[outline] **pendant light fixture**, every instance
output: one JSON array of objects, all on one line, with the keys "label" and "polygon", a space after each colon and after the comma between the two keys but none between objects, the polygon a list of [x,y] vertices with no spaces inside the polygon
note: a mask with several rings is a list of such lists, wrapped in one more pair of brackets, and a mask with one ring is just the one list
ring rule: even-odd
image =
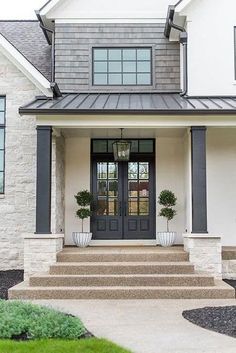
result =
[{"label": "pendant light fixture", "polygon": [[121,128],[121,139],[114,142],[113,144],[113,148],[114,160],[118,162],[125,161],[129,161],[130,157],[131,147],[132,144],[131,141],[124,140],[123,137],[123,128]]}]

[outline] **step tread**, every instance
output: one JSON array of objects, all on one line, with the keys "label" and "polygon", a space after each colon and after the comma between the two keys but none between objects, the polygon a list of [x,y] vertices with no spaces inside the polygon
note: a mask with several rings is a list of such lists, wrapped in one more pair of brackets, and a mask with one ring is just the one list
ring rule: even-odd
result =
[{"label": "step tread", "polygon": [[77,262],[59,262],[52,265],[50,266],[52,267],[57,266],[55,267],[68,266],[72,266],[70,267],[76,266],[80,266],[78,267],[85,266],[128,266],[132,267],[141,266],[187,266],[193,266],[190,262],[186,261],[172,262],[171,261],[167,262],[151,261],[145,262],[141,261],[143,262],[81,262],[83,263]]},{"label": "step tread", "polygon": [[55,286],[47,287],[33,287],[29,287],[29,281],[25,281],[21,283],[10,289],[10,291],[19,290],[24,290],[26,289],[31,291],[35,290],[46,291],[55,290],[68,291],[68,289],[71,291],[80,291],[85,290],[92,291],[96,290],[97,291],[102,291],[106,290],[109,291],[113,291],[122,290],[120,291],[128,290],[132,291],[145,290],[151,291],[160,290],[160,291],[167,290],[171,291],[182,290],[180,291],[187,290],[192,290],[190,291],[199,290],[203,290],[205,289],[210,290],[221,289],[228,290],[234,292],[234,288],[221,281],[216,281],[214,286],[197,286],[193,287],[189,286],[161,286],[163,287],[157,286],[136,286],[138,287],[130,286],[121,286],[123,287],[117,286],[109,287],[105,286],[101,287],[89,287],[85,286],[81,287],[53,287]]},{"label": "step tread", "polygon": [[188,278],[208,278],[212,280],[213,276],[202,274],[202,275],[192,273],[194,274],[106,274],[87,274],[85,275],[81,274],[75,275],[67,274],[69,275],[61,274],[37,274],[30,277],[33,278],[83,278],[94,278],[92,277],[99,278],[138,278],[142,277],[149,278],[183,278],[181,277]]}]

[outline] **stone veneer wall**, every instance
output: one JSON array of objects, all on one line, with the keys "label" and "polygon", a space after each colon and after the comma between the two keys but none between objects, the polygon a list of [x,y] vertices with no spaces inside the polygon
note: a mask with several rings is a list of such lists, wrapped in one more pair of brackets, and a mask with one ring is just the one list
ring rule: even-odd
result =
[{"label": "stone veneer wall", "polygon": [[63,136],[53,136],[52,151],[52,220],[51,224],[52,228],[52,233],[57,234],[64,233],[65,225],[65,141]]},{"label": "stone veneer wall", "polygon": [[0,54],[0,95],[6,96],[6,123],[5,186],[5,195],[0,195],[0,270],[15,269],[19,269],[23,268],[23,233],[31,233],[35,231],[35,212],[36,148],[36,129],[35,117],[23,117],[19,116],[18,111],[19,107],[34,99],[36,95],[42,94],[6,57]]}]

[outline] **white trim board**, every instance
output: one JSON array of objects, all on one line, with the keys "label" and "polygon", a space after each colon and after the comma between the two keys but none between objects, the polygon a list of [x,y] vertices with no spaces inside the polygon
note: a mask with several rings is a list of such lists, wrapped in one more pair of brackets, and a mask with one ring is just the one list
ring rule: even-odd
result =
[{"label": "white trim board", "polygon": [[28,79],[46,96],[48,97],[52,97],[53,95],[50,85],[50,83],[32,64],[13,46],[4,36],[0,34],[0,52],[10,60]]}]

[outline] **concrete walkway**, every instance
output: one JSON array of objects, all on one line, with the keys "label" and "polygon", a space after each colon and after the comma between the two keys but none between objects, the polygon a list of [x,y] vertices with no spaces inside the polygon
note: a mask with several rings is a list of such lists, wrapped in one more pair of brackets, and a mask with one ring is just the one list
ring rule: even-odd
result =
[{"label": "concrete walkway", "polygon": [[40,304],[47,305],[78,316],[82,319],[87,328],[98,337],[106,338],[129,349],[134,353],[236,353],[236,339],[200,328],[190,323],[186,320],[182,318],[182,311],[194,308],[198,308],[206,306],[219,306],[236,305],[236,300],[128,300],[121,301],[115,300],[104,301],[98,300],[49,300],[34,301]]}]

